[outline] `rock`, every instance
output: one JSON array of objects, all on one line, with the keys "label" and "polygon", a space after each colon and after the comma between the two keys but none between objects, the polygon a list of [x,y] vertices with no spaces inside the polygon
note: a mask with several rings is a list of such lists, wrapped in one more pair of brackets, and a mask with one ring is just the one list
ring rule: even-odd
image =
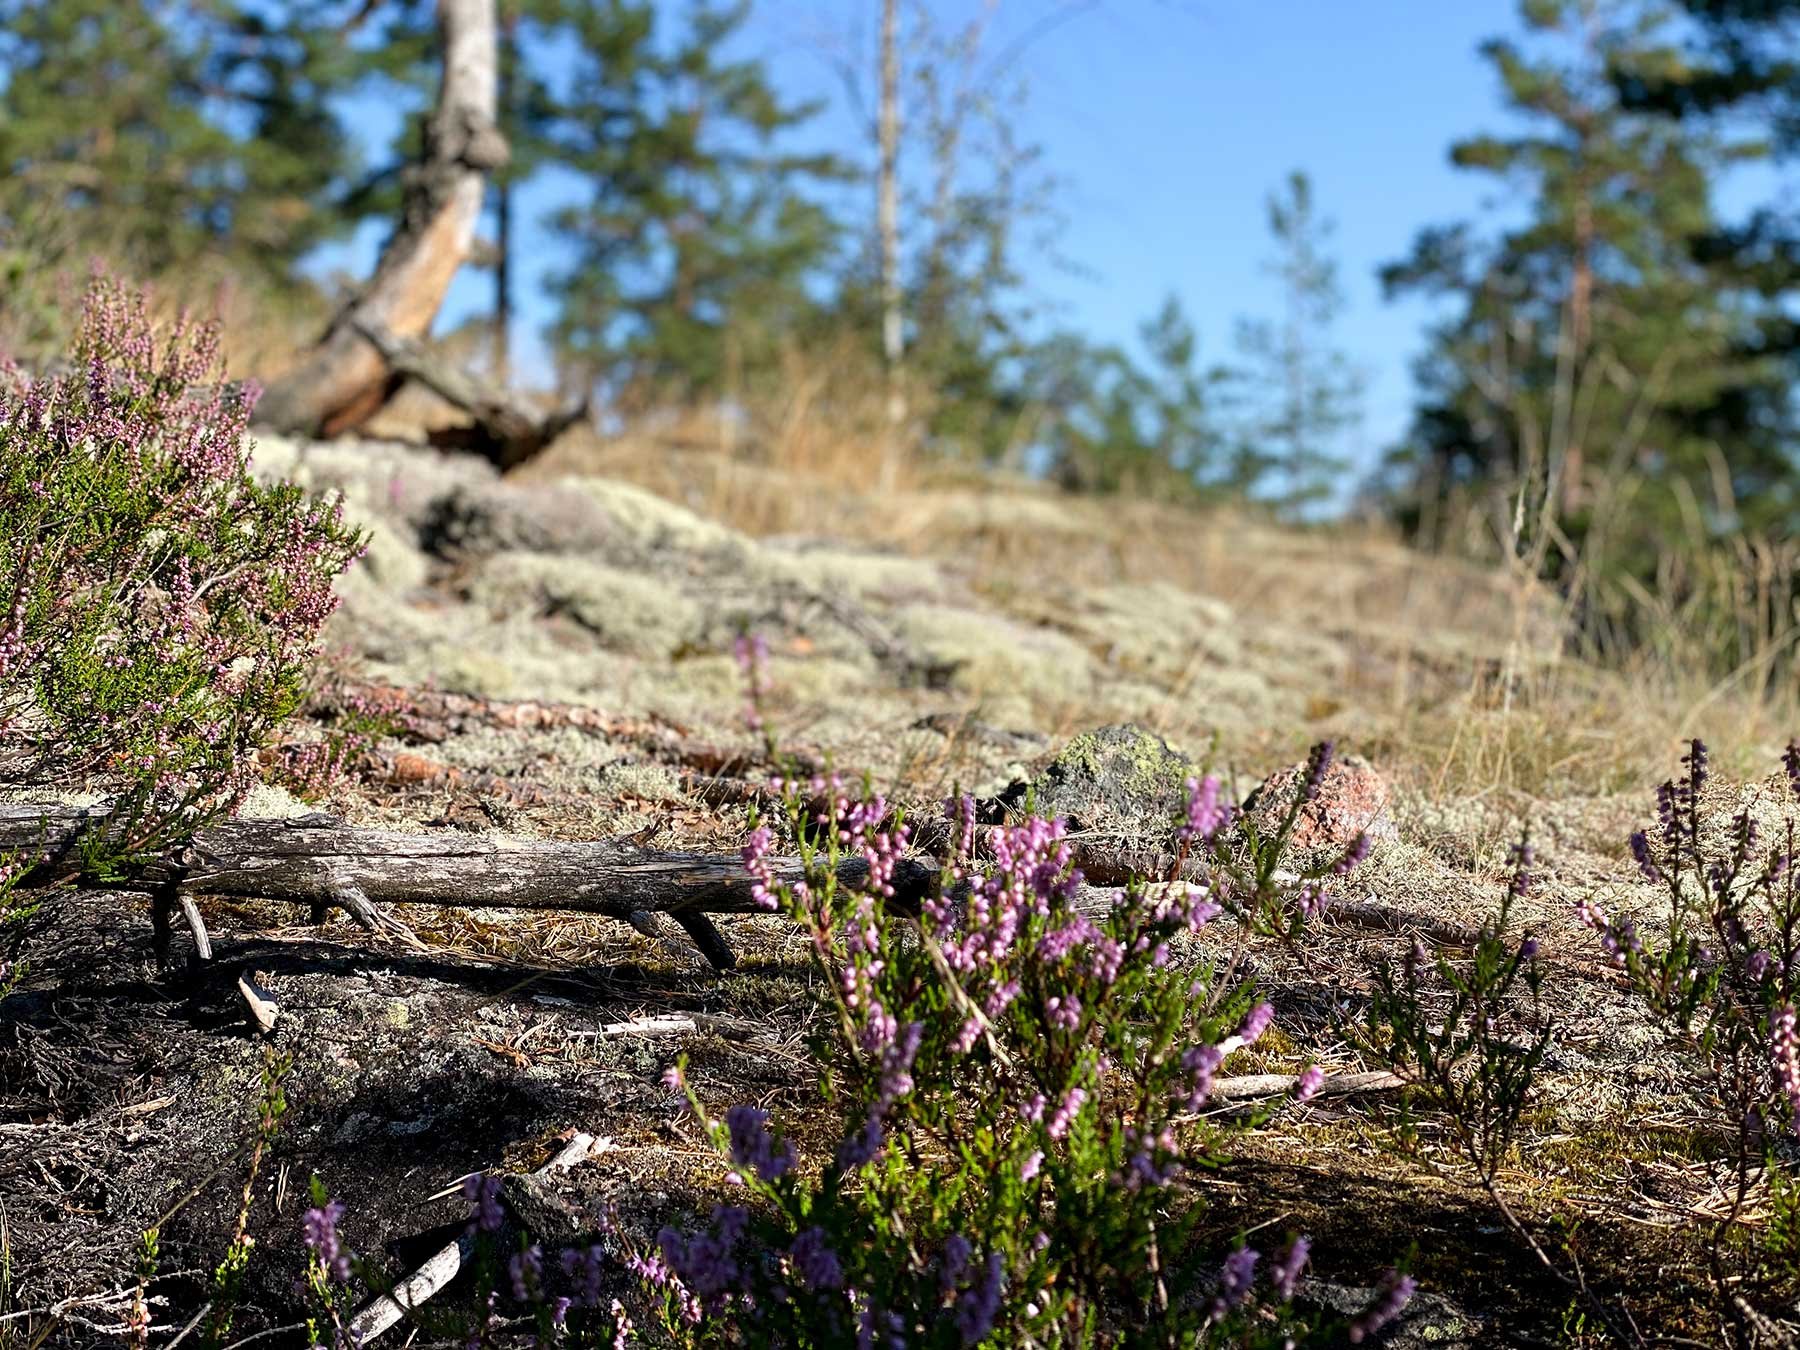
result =
[{"label": "rock", "polygon": [[1002,794],[1001,801],[1010,808],[1023,809],[1029,789],[1033,794],[1037,814],[1068,819],[1072,830],[1132,836],[1172,836],[1185,805],[1185,781],[1201,771],[1194,762],[1155,733],[1136,723],[1106,726],[1073,738],[1031,783],[1016,782]]},{"label": "rock", "polygon": [[600,553],[623,542],[613,519],[590,495],[547,487],[526,487],[505,483],[459,486],[429,501],[418,524],[420,547],[433,556],[449,559],[482,557],[514,550],[545,554]]},{"label": "rock", "polygon": [[[1304,869],[1338,858],[1364,832],[1375,843],[1393,840],[1399,835],[1389,810],[1393,792],[1385,779],[1367,760],[1356,755],[1334,755],[1316,798],[1302,807],[1288,838],[1287,864]],[[1242,807],[1261,837],[1268,838],[1278,830],[1308,774],[1307,760],[1278,769],[1251,793]]]}]

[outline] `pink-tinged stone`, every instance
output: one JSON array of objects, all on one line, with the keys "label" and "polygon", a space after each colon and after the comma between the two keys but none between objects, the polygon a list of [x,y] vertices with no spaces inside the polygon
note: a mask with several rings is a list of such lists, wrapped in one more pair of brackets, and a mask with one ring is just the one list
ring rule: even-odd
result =
[{"label": "pink-tinged stone", "polygon": [[[1365,832],[1375,844],[1398,837],[1390,812],[1391,790],[1385,778],[1367,761],[1356,755],[1338,755],[1329,766],[1317,797],[1302,806],[1288,839],[1288,859],[1302,868],[1339,857]],[[1306,777],[1307,765],[1304,761],[1286,766],[1270,775],[1244,802],[1244,811],[1262,838],[1270,838],[1278,831]]]}]

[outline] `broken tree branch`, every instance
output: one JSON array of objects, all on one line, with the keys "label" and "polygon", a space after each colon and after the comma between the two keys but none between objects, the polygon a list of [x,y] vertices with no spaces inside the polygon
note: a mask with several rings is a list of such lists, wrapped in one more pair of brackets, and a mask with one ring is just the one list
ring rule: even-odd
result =
[{"label": "broken tree branch", "polygon": [[[441,1249],[391,1291],[377,1296],[355,1315],[348,1329],[351,1344],[361,1346],[379,1337],[444,1288],[459,1272],[474,1253],[474,1235],[471,1231]],[[578,1132],[560,1152],[531,1175],[539,1177],[573,1168],[591,1157],[597,1141],[593,1135]]]},{"label": "broken tree branch", "polygon": [[394,375],[412,379],[475,419],[472,427],[432,438],[441,446],[475,452],[505,471],[527,462],[574,425],[587,417],[591,406],[586,398],[546,414],[535,412],[519,395],[472,375],[417,340],[403,337],[371,318],[353,314],[351,321],[359,334],[378,351]]}]

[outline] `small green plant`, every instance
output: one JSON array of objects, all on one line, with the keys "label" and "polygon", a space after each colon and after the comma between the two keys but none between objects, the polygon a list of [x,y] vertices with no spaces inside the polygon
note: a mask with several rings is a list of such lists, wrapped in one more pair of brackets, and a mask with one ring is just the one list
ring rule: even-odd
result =
[{"label": "small green plant", "polygon": [[1489,1190],[1509,1156],[1554,1028],[1540,1001],[1542,974],[1535,937],[1513,942],[1506,933],[1515,904],[1527,892],[1532,851],[1523,841],[1515,849],[1513,874],[1497,911],[1482,924],[1466,961],[1428,953],[1417,939],[1402,961],[1377,965],[1362,1039],[1366,1049],[1388,1065],[1441,1113],[1460,1151]]}]

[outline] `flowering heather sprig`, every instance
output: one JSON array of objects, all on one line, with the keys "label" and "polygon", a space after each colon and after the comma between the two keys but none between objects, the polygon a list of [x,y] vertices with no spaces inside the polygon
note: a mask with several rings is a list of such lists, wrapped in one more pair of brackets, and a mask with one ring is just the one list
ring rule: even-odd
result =
[{"label": "flowering heather sprig", "polygon": [[764,1111],[744,1104],[728,1109],[725,1119],[731,1162],[740,1169],[747,1169],[764,1181],[776,1181],[793,1166],[796,1160],[791,1145],[784,1143],[778,1147],[768,1128],[769,1114]]},{"label": "flowering heather sprig", "polygon": [[543,1285],[543,1257],[541,1248],[534,1244],[514,1253],[508,1264],[508,1272],[514,1300],[521,1302],[537,1301],[541,1296]]},{"label": "flowering heather sprig", "polygon": [[1323,1086],[1325,1079],[1324,1071],[1316,1064],[1307,1067],[1298,1078],[1295,1090],[1295,1100],[1297,1104],[1303,1104],[1311,1100]]},{"label": "flowering heather sprig", "polygon": [[750,833],[741,851],[744,868],[752,882],[752,897],[759,907],[772,911],[779,906],[778,885],[770,855],[773,845],[773,833],[767,826],[758,824]]},{"label": "flowering heather sprig", "polygon": [[1793,1005],[1783,1003],[1772,1013],[1770,1035],[1772,1064],[1777,1087],[1788,1103],[1795,1132],[1800,1134],[1800,1045],[1796,1033],[1796,1015]]},{"label": "flowering heather sprig", "polygon": [[499,1178],[483,1173],[477,1173],[465,1178],[462,1185],[462,1193],[470,1205],[470,1232],[492,1233],[498,1231],[504,1220],[504,1211],[500,1202],[502,1186]]},{"label": "flowering heather sprig", "polygon": [[841,1263],[829,1244],[826,1234],[822,1228],[816,1225],[801,1232],[790,1247],[789,1256],[796,1274],[807,1288],[816,1292],[842,1288],[843,1274]]},{"label": "flowering heather sprig", "polygon": [[1691,808],[1697,804],[1709,777],[1708,752],[1706,745],[1701,739],[1691,739],[1689,751],[1681,760],[1688,770],[1681,791],[1683,803]]},{"label": "flowering heather sprig", "polygon": [[1416,1283],[1411,1277],[1391,1270],[1378,1287],[1375,1299],[1351,1324],[1348,1331],[1348,1339],[1353,1343],[1360,1343],[1383,1328],[1400,1315],[1416,1291]]},{"label": "flowering heather sprig", "polygon": [[1212,1304],[1211,1321],[1222,1320],[1228,1312],[1240,1306],[1249,1298],[1254,1286],[1256,1269],[1261,1255],[1254,1249],[1247,1246],[1235,1249],[1224,1261],[1219,1278],[1219,1291]]},{"label": "flowering heather sprig", "polygon": [[345,1283],[351,1274],[351,1258],[343,1248],[337,1228],[345,1213],[344,1206],[335,1199],[307,1210],[303,1223],[304,1240],[322,1274],[333,1283]]},{"label": "flowering heather sprig", "polygon": [[1278,1297],[1285,1302],[1293,1298],[1302,1274],[1310,1258],[1310,1241],[1304,1236],[1297,1236],[1286,1251],[1271,1267],[1269,1273],[1270,1282]]},{"label": "flowering heather sprig", "polygon": [[1327,740],[1317,744],[1310,750],[1301,791],[1301,801],[1309,803],[1316,800],[1323,788],[1324,782],[1334,758],[1335,750],[1334,742]]},{"label": "flowering heather sprig", "polygon": [[979,1277],[957,1300],[955,1319],[964,1346],[974,1346],[985,1340],[993,1328],[999,1309],[1004,1286],[1004,1264],[999,1252],[991,1252],[986,1259]]},{"label": "flowering heather sprig", "polygon": [[[69,374],[33,381],[14,372],[0,393],[0,729],[0,782],[29,777],[91,781],[124,797],[114,819],[138,849],[183,836],[209,816],[231,809],[256,781],[258,758],[299,705],[325,622],[337,605],[332,583],[362,553],[363,539],[343,523],[341,503],[314,502],[293,485],[260,486],[249,474],[246,429],[257,391],[221,378],[217,328],[179,320],[164,340],[157,339],[143,297],[104,277],[89,289]],[[301,766],[309,776],[325,771],[324,759],[308,753]]]},{"label": "flowering heather sprig", "polygon": [[714,1209],[712,1231],[685,1235],[668,1226],[658,1233],[658,1244],[664,1262],[703,1310],[716,1313],[724,1307],[738,1287],[742,1276],[737,1250],[749,1221],[748,1211],[738,1206],[720,1206]]},{"label": "flowering heather sprig", "polygon": [[1179,842],[1199,841],[1210,844],[1230,822],[1236,810],[1230,804],[1221,802],[1222,785],[1215,776],[1208,775],[1203,778],[1188,778],[1185,785],[1187,794],[1184,821],[1176,833]]},{"label": "flowering heather sprig", "polygon": [[734,656],[746,682],[747,696],[744,713],[745,726],[754,733],[765,732],[764,704],[770,690],[767,674],[768,650],[766,641],[762,636],[746,634],[738,636],[734,645]]}]

